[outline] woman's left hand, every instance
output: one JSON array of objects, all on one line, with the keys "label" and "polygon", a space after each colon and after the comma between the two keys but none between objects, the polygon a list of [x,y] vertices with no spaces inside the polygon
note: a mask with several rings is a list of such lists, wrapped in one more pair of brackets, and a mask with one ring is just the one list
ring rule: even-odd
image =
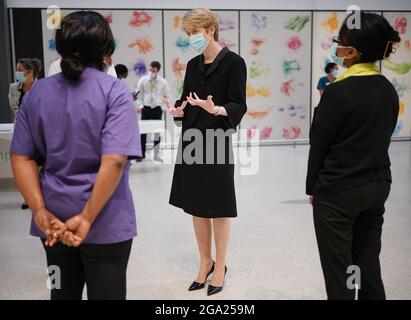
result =
[{"label": "woman's left hand", "polygon": [[215,106],[215,105],[212,99],[213,98],[210,94],[207,98],[207,100],[200,99],[196,93],[195,92],[193,93],[189,93],[191,94],[187,97],[187,101],[193,106],[198,106],[202,108],[211,114],[215,114],[219,111],[219,107]]}]

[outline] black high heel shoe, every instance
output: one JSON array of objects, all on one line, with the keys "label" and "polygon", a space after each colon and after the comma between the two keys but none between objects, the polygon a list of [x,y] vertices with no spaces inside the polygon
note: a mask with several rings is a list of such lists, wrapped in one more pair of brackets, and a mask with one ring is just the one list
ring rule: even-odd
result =
[{"label": "black high heel shoe", "polygon": [[[209,296],[214,295],[221,292],[223,290],[223,286],[221,287],[217,287],[210,284],[208,287],[207,294]],[[227,273],[228,269],[229,268],[225,267],[225,271],[224,278]]]},{"label": "black high heel shoe", "polygon": [[194,281],[189,288],[188,291],[194,291],[202,289],[205,287],[205,282],[206,282],[208,277],[214,272],[215,263],[213,260],[213,265],[211,269],[207,275],[204,283],[201,283]]}]

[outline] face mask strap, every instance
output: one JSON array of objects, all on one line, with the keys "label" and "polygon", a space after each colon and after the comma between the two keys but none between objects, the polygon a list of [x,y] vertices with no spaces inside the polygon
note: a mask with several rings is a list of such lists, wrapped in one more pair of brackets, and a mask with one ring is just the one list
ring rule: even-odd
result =
[{"label": "face mask strap", "polygon": [[397,50],[397,43],[393,41],[388,41],[386,46],[383,58],[385,59],[390,58],[388,57],[392,54],[395,54]]}]

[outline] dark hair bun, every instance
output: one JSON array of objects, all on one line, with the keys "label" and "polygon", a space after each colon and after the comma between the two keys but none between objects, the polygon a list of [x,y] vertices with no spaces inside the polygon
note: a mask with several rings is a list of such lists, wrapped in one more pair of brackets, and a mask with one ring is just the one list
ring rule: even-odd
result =
[{"label": "dark hair bun", "polygon": [[93,67],[103,72],[105,66],[103,62],[107,57],[111,57],[115,49],[115,43],[113,35],[109,25],[105,18],[101,14],[91,11],[77,11],[68,15],[62,20],[60,29],[57,29],[55,38],[56,42],[56,48],[62,59],[61,66],[63,74],[68,78],[72,80],[77,80],[80,76],[86,67]]},{"label": "dark hair bun", "polygon": [[62,57],[61,64],[61,68],[64,75],[71,80],[77,80],[80,76],[84,70],[84,66],[80,59],[77,58],[72,56],[65,56],[67,57]]}]

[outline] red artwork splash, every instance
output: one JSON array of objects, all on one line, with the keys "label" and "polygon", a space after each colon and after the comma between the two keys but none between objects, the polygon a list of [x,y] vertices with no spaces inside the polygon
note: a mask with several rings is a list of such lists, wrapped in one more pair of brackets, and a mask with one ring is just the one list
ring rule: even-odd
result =
[{"label": "red artwork splash", "polygon": [[302,44],[302,42],[299,37],[295,36],[295,37],[290,38],[287,43],[288,48],[291,50],[296,51],[301,48]]},{"label": "red artwork splash", "polygon": [[293,93],[295,89],[293,85],[293,84],[295,81],[294,79],[290,79],[282,84],[280,89],[283,94],[289,97],[290,97],[292,93]]},{"label": "red artwork splash", "polygon": [[129,25],[136,28],[140,27],[144,25],[150,25],[153,18],[147,12],[143,11],[135,11],[134,10],[133,15],[129,23]]},{"label": "red artwork splash", "polygon": [[251,41],[252,47],[250,51],[250,54],[253,55],[258,55],[260,51],[259,50],[260,46],[264,43],[264,40],[256,38],[252,38]]},{"label": "red artwork splash", "polygon": [[295,139],[299,138],[301,134],[301,129],[298,127],[292,126],[289,128],[283,128],[283,138],[288,139]]},{"label": "red artwork splash", "polygon": [[270,138],[273,131],[273,128],[271,127],[266,127],[262,130],[261,135],[261,140],[266,140]]},{"label": "red artwork splash", "polygon": [[411,41],[409,40],[405,40],[404,43],[404,47],[409,51],[411,51]]},{"label": "red artwork splash", "polygon": [[107,22],[107,23],[111,24],[113,21],[113,15],[111,12],[105,16],[105,18]]},{"label": "red artwork splash", "polygon": [[253,128],[247,130],[247,137],[250,141],[253,137],[254,138],[255,135],[257,131],[257,127],[255,126],[251,127]]},{"label": "red artwork splash", "polygon": [[404,16],[398,16],[395,20],[394,24],[394,28],[401,34],[405,34],[407,31],[407,26],[408,22],[406,17]]},{"label": "red artwork splash", "polygon": [[234,49],[235,47],[235,46],[234,42],[231,41],[227,39],[223,39],[223,38],[219,40],[219,44],[223,47],[226,47],[230,49]]}]

